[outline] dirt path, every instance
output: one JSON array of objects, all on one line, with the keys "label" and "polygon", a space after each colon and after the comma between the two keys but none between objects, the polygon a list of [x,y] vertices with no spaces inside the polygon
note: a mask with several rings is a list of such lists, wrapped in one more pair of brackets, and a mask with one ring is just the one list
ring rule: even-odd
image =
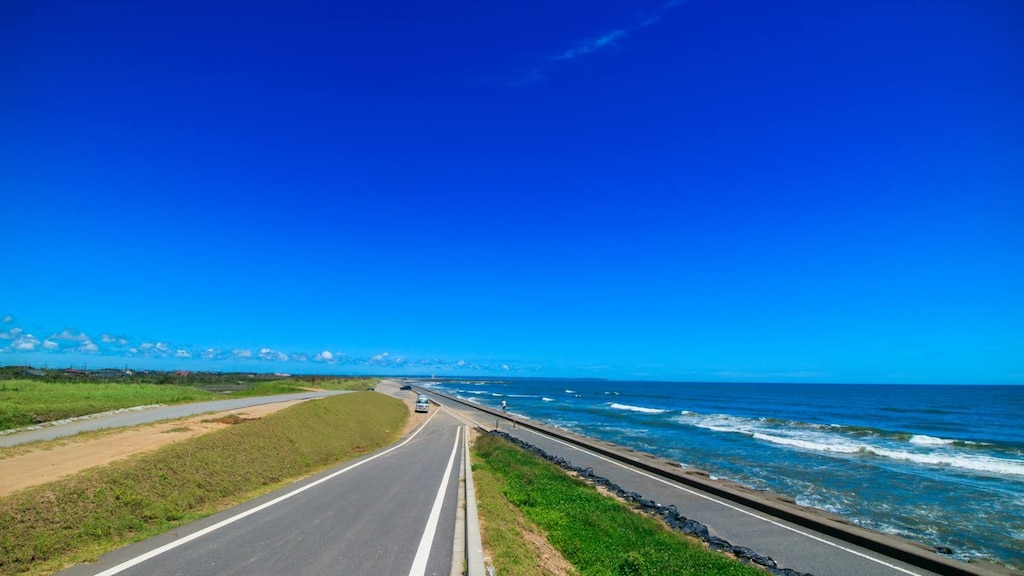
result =
[{"label": "dirt path", "polygon": [[262,405],[239,410],[200,415],[178,420],[77,436],[0,450],[0,497],[39,484],[50,482],[89,468],[105,464],[131,455],[153,450],[162,446],[227,427],[232,424],[216,421],[231,415],[247,418],[258,418],[293,405],[301,401],[295,401]]}]

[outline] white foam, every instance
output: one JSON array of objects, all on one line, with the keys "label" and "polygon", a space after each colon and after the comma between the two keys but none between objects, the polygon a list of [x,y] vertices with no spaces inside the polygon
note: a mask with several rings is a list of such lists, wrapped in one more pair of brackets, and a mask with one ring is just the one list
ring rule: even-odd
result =
[{"label": "white foam", "polygon": [[920,434],[915,434],[908,440],[912,444],[923,446],[943,446],[952,444],[956,441],[953,440],[941,438]]},{"label": "white foam", "polygon": [[981,472],[1001,475],[1024,476],[1024,460],[1005,459],[988,456],[959,454],[951,452],[938,452],[918,453],[873,447],[869,450],[877,455],[897,460],[903,460],[925,465],[946,466],[974,472]]},{"label": "white foam", "polygon": [[552,402],[555,400],[552,398],[546,397],[542,397],[542,401],[547,402]]},{"label": "white foam", "polygon": [[847,443],[836,442],[824,443],[808,439],[790,438],[755,432],[752,437],[755,439],[765,441],[776,444],[796,447],[808,450],[817,451],[850,454],[856,453],[868,450],[866,446]]},{"label": "white foam", "polygon": [[[875,445],[850,442],[830,437],[819,439],[788,437],[755,432],[752,438],[775,444],[819,452],[845,454],[865,454],[888,459],[910,462],[921,465],[949,467],[971,472],[1013,476],[1024,476],[1024,460],[1005,459],[989,456],[958,453],[950,450],[917,452],[887,448]],[[945,446],[949,443],[932,443],[927,446]]]},{"label": "white foam", "polygon": [[566,389],[565,392],[565,393],[569,394],[573,394],[577,393],[573,390]]},{"label": "white foam", "polygon": [[611,403],[609,406],[614,409],[638,412],[652,414],[664,413],[669,410],[642,407],[616,403]]}]

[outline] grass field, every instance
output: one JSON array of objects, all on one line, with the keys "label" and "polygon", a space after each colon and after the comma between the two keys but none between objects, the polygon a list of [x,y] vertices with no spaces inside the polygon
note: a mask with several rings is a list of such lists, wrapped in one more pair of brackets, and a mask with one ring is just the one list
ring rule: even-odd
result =
[{"label": "grass field", "polygon": [[105,551],[157,534],[263,493],[286,482],[392,443],[398,436],[409,414],[403,401],[375,393],[359,392],[301,404],[273,414],[82,473],[71,478],[31,488],[0,499],[0,575],[51,573],[70,563],[93,560]]},{"label": "grass field", "polygon": [[514,507],[527,520],[547,536],[547,540],[576,568],[581,576],[634,576],[687,575],[764,576],[764,572],[721,554],[706,549],[700,542],[671,531],[661,522],[633,511],[624,503],[604,495],[550,463],[527,453],[497,437],[482,434],[477,438],[474,448],[474,478],[483,488],[477,492],[481,514],[485,521],[484,536],[498,573],[508,576],[531,576],[545,574],[534,554],[518,535],[522,530],[515,528],[516,516],[508,507]]},{"label": "grass field", "polygon": [[[174,404],[224,398],[223,394],[207,391],[196,385],[159,384],[123,382],[50,382],[30,380],[2,380],[0,384],[0,431],[128,407],[156,404]],[[252,382],[239,391],[232,392],[230,396],[259,396],[303,391],[312,387],[335,390],[361,390],[373,386],[379,379],[369,378],[321,378],[311,382],[297,379],[286,379]]]},{"label": "grass field", "polygon": [[220,395],[189,386],[119,383],[55,383],[25,380],[0,381],[0,430],[9,429],[122,408],[153,404],[172,404],[222,398]]}]

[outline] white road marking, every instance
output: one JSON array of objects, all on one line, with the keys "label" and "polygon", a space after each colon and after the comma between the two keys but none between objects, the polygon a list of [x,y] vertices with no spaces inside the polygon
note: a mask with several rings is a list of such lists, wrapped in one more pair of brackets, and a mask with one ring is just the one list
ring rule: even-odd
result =
[{"label": "white road marking", "polygon": [[463,427],[460,426],[456,431],[456,437],[450,457],[422,536],[410,571],[408,576],[425,576],[427,564],[437,526],[459,444],[459,440]]},{"label": "white road marking", "polygon": [[96,576],[112,576],[183,545],[229,525],[237,521],[266,509],[334,478],[357,467],[376,459],[402,447],[419,434],[438,412],[435,412],[431,417],[404,441],[386,450],[331,474],[258,506],[236,515],[196,532],[138,556],[97,574]]}]

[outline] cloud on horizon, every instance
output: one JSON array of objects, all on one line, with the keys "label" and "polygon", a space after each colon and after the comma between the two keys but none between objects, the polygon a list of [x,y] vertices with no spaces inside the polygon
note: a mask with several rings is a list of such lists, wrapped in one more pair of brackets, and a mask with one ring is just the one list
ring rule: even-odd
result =
[{"label": "cloud on horizon", "polygon": [[226,350],[212,347],[196,347],[159,340],[145,340],[133,345],[129,337],[104,332],[94,341],[87,333],[68,327],[43,339],[27,332],[19,326],[14,325],[13,316],[7,315],[11,320],[5,330],[0,332],[0,355],[30,355],[31,360],[45,362],[45,357],[59,355],[73,360],[76,355],[97,356],[121,360],[132,359],[143,366],[165,366],[169,362],[206,362],[236,364],[252,368],[254,362],[285,362],[297,365],[311,361],[328,365],[350,367],[356,372],[375,370],[422,373],[443,370],[505,372],[525,369],[518,366],[514,368],[507,362],[493,362],[475,363],[463,359],[415,358],[383,352],[366,356],[351,356],[343,352],[324,349],[318,352],[283,352],[267,346]]}]

